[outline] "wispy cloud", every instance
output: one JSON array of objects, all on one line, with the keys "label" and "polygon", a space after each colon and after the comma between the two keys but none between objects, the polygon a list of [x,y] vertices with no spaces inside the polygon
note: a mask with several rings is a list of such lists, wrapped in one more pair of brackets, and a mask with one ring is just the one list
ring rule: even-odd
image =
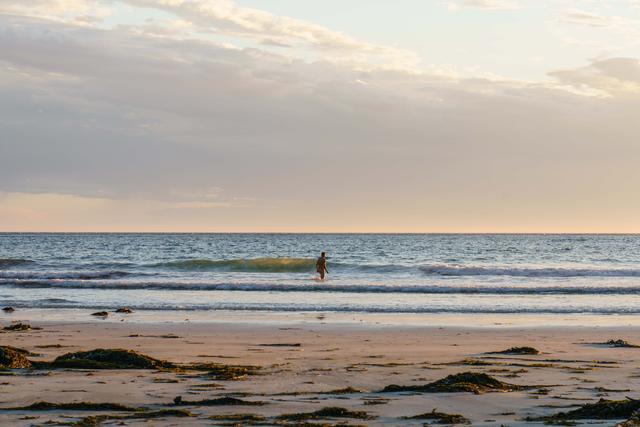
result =
[{"label": "wispy cloud", "polygon": [[490,10],[511,10],[520,8],[521,6],[518,1],[512,0],[459,0],[461,1],[450,2],[446,3],[451,10],[455,10],[463,8],[472,8]]},{"label": "wispy cloud", "polygon": [[366,42],[316,24],[284,16],[279,16],[262,10],[240,6],[231,0],[123,0],[134,6],[160,9],[173,14],[198,27],[202,31],[209,31],[224,35],[251,39],[258,43],[279,46],[298,47],[312,49],[321,54],[322,59],[334,59],[373,64],[382,64],[389,67],[414,67],[419,61],[418,56],[411,51],[383,45]]}]

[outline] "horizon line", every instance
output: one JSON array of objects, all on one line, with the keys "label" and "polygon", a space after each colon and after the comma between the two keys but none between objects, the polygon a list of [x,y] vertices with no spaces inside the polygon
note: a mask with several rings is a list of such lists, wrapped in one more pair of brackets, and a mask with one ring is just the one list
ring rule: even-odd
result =
[{"label": "horizon line", "polygon": [[455,231],[444,231],[440,232],[434,231],[417,232],[371,231],[358,231],[354,232],[334,231],[320,231],[316,232],[312,231],[6,231],[0,230],[0,234],[283,234],[332,235],[338,234],[349,235],[460,235],[622,235],[640,235],[640,231],[632,232],[563,232],[551,231],[547,232],[541,231],[522,232],[476,231],[461,232]]}]

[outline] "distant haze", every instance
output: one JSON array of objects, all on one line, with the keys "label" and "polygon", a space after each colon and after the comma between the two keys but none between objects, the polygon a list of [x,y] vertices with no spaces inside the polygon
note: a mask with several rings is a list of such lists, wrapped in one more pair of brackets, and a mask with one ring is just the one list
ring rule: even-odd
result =
[{"label": "distant haze", "polygon": [[217,231],[382,232],[640,232],[640,1],[595,2],[583,0],[397,0],[276,0],[0,0],[0,231]]}]

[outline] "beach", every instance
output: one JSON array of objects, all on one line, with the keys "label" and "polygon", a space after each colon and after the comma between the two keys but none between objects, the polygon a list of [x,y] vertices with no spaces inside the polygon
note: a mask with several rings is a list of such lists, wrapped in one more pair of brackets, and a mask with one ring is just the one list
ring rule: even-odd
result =
[{"label": "beach", "polygon": [[[174,313],[163,320],[143,313],[121,314],[110,312],[104,320],[88,312],[58,310],[58,317],[34,309],[1,314],[3,328],[19,322],[38,329],[0,332],[1,344],[29,351],[28,361],[49,363],[62,354],[100,349],[129,349],[174,364],[177,369],[98,369],[41,365],[30,369],[14,369],[2,372],[0,394],[0,425],[71,425],[78,421],[108,425],[218,425],[412,425],[465,423],[480,426],[545,425],[539,417],[569,411],[601,399],[624,400],[626,396],[637,397],[639,348],[616,347],[605,342],[620,339],[640,344],[640,328],[636,325],[612,324],[545,326],[543,321],[532,326],[476,316],[467,316],[465,321],[448,325],[428,317],[394,322],[387,318],[342,318],[333,314],[308,313],[277,317],[255,312],[244,317],[209,312],[210,320],[179,318],[190,313]],[[487,374],[508,389],[448,390],[383,390],[390,385],[421,386],[464,372]],[[37,402],[112,404],[126,405],[127,409],[85,410],[26,407]],[[624,419],[588,420],[571,420],[579,425],[614,425]],[[534,347],[540,354],[495,354],[514,347]],[[409,418],[433,412],[461,416],[450,420]],[[240,366],[245,370],[224,370]]]}]

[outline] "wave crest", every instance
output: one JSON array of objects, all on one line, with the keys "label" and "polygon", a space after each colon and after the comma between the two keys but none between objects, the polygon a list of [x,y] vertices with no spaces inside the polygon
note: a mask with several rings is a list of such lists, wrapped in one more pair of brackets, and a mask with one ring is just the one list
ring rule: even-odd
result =
[{"label": "wave crest", "polygon": [[433,266],[421,266],[420,270],[427,275],[446,276],[501,276],[524,277],[613,277],[640,277],[640,269],[600,269],[578,268],[520,268],[467,266],[435,265]]},{"label": "wave crest", "polygon": [[157,266],[183,270],[199,271],[214,270],[234,272],[260,272],[269,273],[292,272],[307,272],[311,270],[315,267],[316,259],[298,258],[283,257],[281,258],[265,258],[243,259],[218,260],[198,259],[175,261],[158,264]]}]

